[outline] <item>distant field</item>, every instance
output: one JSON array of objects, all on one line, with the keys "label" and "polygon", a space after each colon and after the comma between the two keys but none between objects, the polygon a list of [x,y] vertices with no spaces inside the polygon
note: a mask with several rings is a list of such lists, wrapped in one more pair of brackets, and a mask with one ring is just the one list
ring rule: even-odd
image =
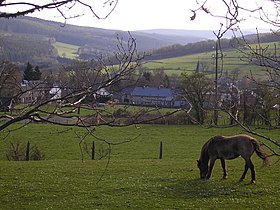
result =
[{"label": "distant field", "polygon": [[[86,162],[82,163],[79,147],[79,138],[76,134],[84,134],[82,130],[76,128],[69,130],[60,127],[41,124],[30,124],[20,130],[10,133],[8,139],[0,141],[0,209],[261,209],[277,209],[280,205],[279,195],[280,191],[279,182],[279,162],[269,167],[262,167],[262,161],[255,155],[253,156],[257,177],[257,183],[249,186],[250,176],[250,171],[242,184],[237,182],[242,173],[244,166],[244,161],[240,158],[235,160],[227,161],[229,178],[221,181],[222,173],[219,161],[215,165],[212,179],[208,181],[198,180],[199,174],[196,164],[202,144],[212,136],[217,134],[228,135],[243,133],[238,127],[224,129],[212,128],[207,129],[196,126],[139,125],[124,128],[98,127],[95,133],[100,138],[114,143],[140,136],[130,143],[112,146],[111,160],[106,171],[107,158],[100,160],[90,161],[90,154],[85,153]],[[32,145],[36,144],[46,155],[47,160],[43,161],[15,162],[6,160],[5,154],[11,142],[25,142],[30,141]],[[94,139],[96,143],[96,149],[99,153],[106,150],[106,144],[91,137],[86,139],[89,149]],[[278,130],[261,130],[260,132],[275,138],[279,137]],[[163,159],[159,160],[159,141],[163,141]],[[5,133],[1,133],[1,137],[5,137]],[[102,177],[101,183],[97,181]]]},{"label": "distant field", "polygon": [[[176,74],[180,74],[183,72],[191,72],[195,70],[198,61],[200,62],[200,66],[206,69],[208,74],[214,74],[215,70],[215,50],[210,52],[202,53],[172,58],[157,60],[149,61],[143,66],[150,70],[162,70],[166,71],[167,75]],[[223,72],[227,72],[230,76],[233,75],[241,77],[248,75],[252,72],[252,74],[258,77],[264,76],[264,69],[260,67],[256,66],[250,64],[248,59],[246,59],[244,54],[235,49],[232,49],[223,51],[223,57],[224,55],[223,64]],[[274,46],[278,47],[278,43],[264,43],[260,45],[263,47],[268,47],[267,53],[270,53],[275,50]],[[222,64],[219,59],[219,70]],[[252,48],[255,48],[256,45],[252,45]]]},{"label": "distant field", "polygon": [[[164,70],[167,75],[171,75],[174,74],[179,75],[182,73],[188,73],[193,72],[196,68],[198,60],[202,69],[206,69],[206,74],[213,75],[215,71],[215,51],[210,51],[212,52],[208,52],[190,55],[171,58],[165,59],[155,60],[149,61],[142,66],[146,68],[151,71]],[[235,49],[223,50],[223,63],[219,59],[219,70],[220,72],[223,64],[223,73],[227,72],[229,76],[240,78],[244,76],[252,74],[257,77],[261,78],[265,75],[264,68],[253,65],[251,65],[245,55],[239,51]],[[59,56],[60,56],[72,59],[78,58],[77,52],[79,48],[79,46],[67,44],[60,42],[56,42],[52,45],[57,49]],[[265,48],[267,47],[267,53],[272,53],[276,48],[274,47],[279,48],[279,43],[272,42],[270,43],[262,43],[261,46]],[[252,48],[254,48],[258,45],[252,45]]]},{"label": "distant field", "polygon": [[79,46],[73,45],[68,44],[60,42],[56,42],[52,45],[57,49],[58,53],[59,56],[67,58],[72,59],[78,58],[77,52],[79,48]]},{"label": "distant field", "polygon": [[[151,70],[159,70],[161,69],[168,72],[167,75],[174,74],[180,74],[183,72],[191,72],[195,70],[198,60],[200,63],[201,67],[206,69],[208,74],[214,74],[215,69],[215,65],[214,52],[206,52],[208,53],[203,53],[185,56],[173,58],[151,61],[143,66]],[[242,55],[239,55],[239,53],[233,50],[229,50],[224,52],[223,68],[224,73],[226,70],[230,74],[238,73],[242,76],[250,74],[250,70],[254,72],[252,73],[258,76],[264,75],[261,73],[261,69],[262,68],[250,65],[247,61],[242,61],[241,59]]]}]

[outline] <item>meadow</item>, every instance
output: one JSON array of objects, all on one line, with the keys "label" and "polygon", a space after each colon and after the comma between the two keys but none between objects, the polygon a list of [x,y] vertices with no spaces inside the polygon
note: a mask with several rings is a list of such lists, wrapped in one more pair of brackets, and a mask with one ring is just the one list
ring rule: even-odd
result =
[{"label": "meadow", "polygon": [[[168,75],[173,75],[171,74],[179,75],[182,73],[192,73],[196,68],[198,60],[201,66],[205,71],[206,74],[213,75],[215,71],[215,51],[213,51],[195,54],[164,59],[147,61],[143,66],[147,68],[147,70],[153,71],[154,70],[163,70]],[[223,61],[219,60],[219,73],[223,68],[223,73],[227,73],[228,75],[237,79],[240,79],[245,76],[253,74],[256,78],[261,78],[265,76],[265,68],[250,64],[250,58],[247,56],[251,53],[249,49],[240,50],[234,49],[227,49],[223,51]],[[274,42],[264,43],[251,45],[252,49],[257,49],[262,48],[264,52],[268,55],[273,55],[276,49],[279,50],[279,44]]]},{"label": "meadow", "polygon": [[71,59],[76,59],[78,58],[78,54],[77,54],[79,47],[79,46],[68,44],[60,42],[57,42],[53,43],[53,45],[56,49],[58,53],[59,56],[64,57]]},{"label": "meadow", "polygon": [[[42,124],[29,124],[21,129],[10,132],[2,132],[0,144],[0,209],[276,209],[280,206],[279,163],[273,158],[273,166],[263,167],[262,162],[257,156],[253,154],[253,161],[255,165],[257,180],[256,184],[250,184],[250,172],[243,183],[237,182],[243,172],[244,164],[241,158],[226,162],[229,176],[227,180],[221,180],[222,172],[219,162],[215,166],[211,180],[203,181],[199,179],[199,172],[196,166],[196,160],[199,156],[201,147],[206,140],[215,134],[228,135],[243,133],[238,127],[226,128],[203,128],[198,126],[188,125],[181,126],[175,125],[140,125],[121,128],[102,126],[97,128],[94,134],[98,139],[92,136],[84,140],[83,148],[91,147],[92,141],[96,142],[97,153],[101,153],[108,148],[104,141],[110,142],[111,155],[100,159],[96,156],[96,160],[91,160],[90,154],[84,151],[84,162],[81,161],[81,154],[79,146],[80,138],[84,131],[77,128],[70,129]],[[36,144],[45,155],[46,159],[42,161],[7,161],[6,154],[11,142],[18,142],[24,146],[28,140],[32,145]],[[275,139],[279,138],[279,130],[258,130],[263,134],[268,135]],[[163,159],[159,159],[159,142],[163,141]],[[130,139],[129,143],[119,144]]]},{"label": "meadow", "polygon": [[[183,73],[190,73],[194,71],[199,60],[201,67],[206,73],[213,76],[215,71],[215,51],[209,51],[211,52],[206,52],[195,54],[164,59],[146,61],[143,65],[143,67],[150,71],[164,70],[165,74],[169,76],[174,75],[180,75]],[[258,78],[262,78],[266,76],[265,68],[257,66],[250,64],[250,60],[244,53],[249,53],[250,53],[249,49],[244,49],[243,53],[240,51],[236,49],[228,49],[223,51],[223,61],[219,60],[219,72],[223,68],[223,73],[227,73],[228,75],[237,79],[242,79],[242,77],[247,76],[252,74]],[[73,45],[68,44],[60,42],[56,42],[52,45],[57,49],[59,56],[64,57],[71,59],[78,59],[78,53],[79,46]],[[279,44],[274,42],[264,43],[251,45],[252,49],[263,48],[268,55],[272,55],[275,51],[275,47],[279,50]]]},{"label": "meadow", "polygon": [[[186,73],[192,73],[196,68],[198,60],[201,66],[202,64],[205,69],[207,74],[214,74],[215,69],[214,50],[213,52],[209,52],[190,55],[158,60],[149,61],[143,66],[150,70],[163,70],[168,75]],[[263,76],[262,69],[261,67],[257,67],[253,65],[249,64],[248,60],[242,58],[242,54],[239,53],[235,50],[227,50],[224,52],[223,67],[223,71],[229,73],[229,75],[237,75],[241,78],[243,76],[250,75],[252,70],[253,75],[258,76],[258,77]],[[219,70],[221,67],[221,61],[219,61]]]}]

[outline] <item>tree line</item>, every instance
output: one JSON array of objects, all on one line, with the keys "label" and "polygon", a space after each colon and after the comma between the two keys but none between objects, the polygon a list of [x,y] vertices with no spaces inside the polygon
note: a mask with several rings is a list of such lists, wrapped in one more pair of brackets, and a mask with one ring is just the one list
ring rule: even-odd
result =
[{"label": "tree line", "polygon": [[[214,40],[205,40],[207,41],[203,41],[192,43],[191,43],[184,45],[176,44],[169,46],[168,46],[153,50],[150,52],[151,56],[150,56],[145,59],[154,60],[176,57],[194,54],[199,53],[214,51],[215,49],[216,41]],[[254,44],[270,42],[278,42],[280,33],[279,32],[277,33],[275,32],[273,33],[255,34],[242,37],[236,37],[229,39],[224,38],[220,40],[221,49],[225,50],[230,49],[241,47],[243,47],[245,42],[247,43],[245,44]]]}]

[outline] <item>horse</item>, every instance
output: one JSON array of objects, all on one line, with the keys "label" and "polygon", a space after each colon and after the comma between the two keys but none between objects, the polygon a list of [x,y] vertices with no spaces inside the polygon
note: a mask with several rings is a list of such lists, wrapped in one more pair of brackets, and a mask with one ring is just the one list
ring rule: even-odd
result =
[{"label": "horse", "polygon": [[217,159],[220,159],[223,172],[223,179],[227,179],[227,174],[226,169],[225,160],[231,160],[236,158],[240,156],[245,160],[245,168],[243,173],[239,181],[243,181],[249,168],[250,168],[251,172],[251,183],[255,183],[256,178],[255,177],[255,172],[254,165],[251,160],[251,157],[254,152],[263,160],[264,165],[267,165],[269,162],[268,155],[264,151],[260,149],[260,145],[256,139],[250,136],[246,135],[237,135],[235,136],[215,136],[209,139],[202,147],[200,157],[197,161],[197,165],[200,171],[200,178],[206,180],[210,178],[212,173],[212,170]]}]

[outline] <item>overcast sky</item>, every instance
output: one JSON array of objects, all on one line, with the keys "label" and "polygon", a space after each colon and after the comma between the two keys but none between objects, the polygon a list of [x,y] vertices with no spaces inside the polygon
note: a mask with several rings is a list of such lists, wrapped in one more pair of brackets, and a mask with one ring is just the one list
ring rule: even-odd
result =
[{"label": "overcast sky", "polygon": [[[210,16],[201,11],[201,12],[197,14],[195,21],[190,21],[190,18],[193,14],[190,9],[197,9],[198,7],[197,1],[201,3],[206,0],[119,0],[117,6],[111,15],[106,20],[99,20],[96,18],[92,17],[91,12],[84,7],[79,7],[79,6],[72,10],[71,14],[77,15],[86,14],[82,17],[68,20],[67,23],[71,24],[95,27],[110,29],[118,29],[128,31],[150,29],[169,29],[210,30],[218,30],[222,20]],[[266,28],[270,28],[270,26],[263,23],[254,17],[249,17],[249,15],[244,13],[243,17],[247,19],[240,24],[242,29]],[[250,9],[256,8],[259,6],[263,6],[266,11],[271,11],[267,0],[240,0],[240,5]],[[221,4],[222,0],[207,0],[210,2],[205,6],[213,13],[221,15],[225,15],[225,7]],[[62,21],[57,11],[46,10],[46,11],[34,14],[34,16],[45,19],[58,21]],[[104,9],[103,2],[106,0],[96,0],[92,3],[96,13],[103,18],[108,11],[106,6]],[[254,14],[250,14],[250,16],[258,16],[258,12]],[[40,0],[40,2],[47,1],[49,0]],[[38,0],[32,2],[38,3]],[[84,2],[89,2],[88,0],[84,0]],[[66,14],[70,14],[68,10]],[[27,0],[31,2],[33,0]]]}]

